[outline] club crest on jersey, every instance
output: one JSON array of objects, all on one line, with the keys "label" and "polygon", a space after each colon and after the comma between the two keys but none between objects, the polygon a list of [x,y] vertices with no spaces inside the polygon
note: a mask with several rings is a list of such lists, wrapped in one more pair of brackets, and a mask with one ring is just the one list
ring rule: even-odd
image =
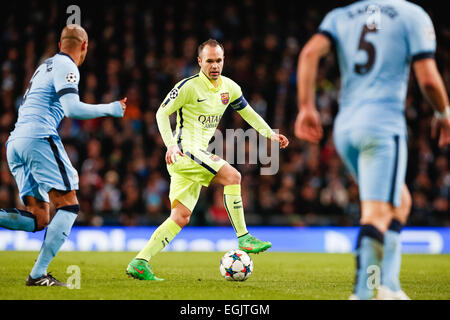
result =
[{"label": "club crest on jersey", "polygon": [[67,74],[65,78],[68,83],[76,83],[77,81],[77,75],[71,72]]},{"label": "club crest on jersey", "polygon": [[228,104],[230,99],[229,97],[229,93],[227,91],[226,93],[222,93],[221,96],[221,100],[224,105],[227,105]]},{"label": "club crest on jersey", "polygon": [[214,161],[215,162],[217,162],[221,160],[222,159],[218,156],[214,154],[213,153],[210,157],[210,159]]}]

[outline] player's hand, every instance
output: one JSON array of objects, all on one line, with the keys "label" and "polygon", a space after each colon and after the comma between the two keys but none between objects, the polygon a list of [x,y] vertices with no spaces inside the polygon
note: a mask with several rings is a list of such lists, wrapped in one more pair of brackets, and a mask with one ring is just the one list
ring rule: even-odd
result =
[{"label": "player's hand", "polygon": [[450,144],[450,117],[439,119],[433,117],[431,124],[431,132],[432,138],[436,138],[439,131],[439,141],[438,143],[439,147],[444,147],[449,144]]},{"label": "player's hand", "polygon": [[318,143],[322,137],[323,131],[321,124],[320,115],[318,111],[314,108],[301,108],[297,116],[295,124],[294,132],[296,137],[303,140],[314,143]]},{"label": "player's hand", "polygon": [[122,107],[123,113],[125,113],[127,107],[126,103],[127,101],[127,97],[124,97],[123,99],[119,101]]},{"label": "player's hand", "polygon": [[166,153],[165,159],[166,163],[170,165],[171,164],[177,161],[177,157],[180,156],[184,156],[183,154],[177,145],[174,145],[169,147]]},{"label": "player's hand", "polygon": [[272,134],[270,138],[271,140],[279,142],[280,146],[280,149],[283,149],[287,147],[289,143],[289,140],[284,135],[280,134]]}]

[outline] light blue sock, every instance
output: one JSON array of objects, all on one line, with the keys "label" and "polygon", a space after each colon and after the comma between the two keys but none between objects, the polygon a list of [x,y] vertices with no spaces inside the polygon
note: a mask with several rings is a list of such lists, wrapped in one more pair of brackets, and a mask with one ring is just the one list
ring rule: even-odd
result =
[{"label": "light blue sock", "polygon": [[47,272],[47,268],[53,258],[57,253],[69,235],[73,224],[76,220],[79,209],[79,205],[73,205],[59,208],[47,228],[42,246],[40,252],[33,268],[30,274],[31,278],[36,279],[46,274]]},{"label": "light blue sock", "polygon": [[390,289],[395,292],[401,290],[401,287],[399,278],[401,266],[401,242],[400,233],[402,226],[397,220],[393,220],[389,229],[385,234],[384,243],[384,255],[382,263],[382,278],[381,283]]},{"label": "light blue sock", "polygon": [[[358,238],[356,254],[357,265],[355,286],[354,288],[354,292],[357,297],[362,300],[368,300],[373,298],[374,292],[373,281],[369,281],[367,280],[374,280],[368,277],[374,277],[376,271],[370,268],[374,266],[378,267],[378,276],[381,276],[381,265],[383,254],[383,234],[372,225],[362,225]],[[377,280],[380,282],[381,278]]]},{"label": "light blue sock", "polygon": [[12,230],[20,230],[30,232],[36,232],[36,217],[31,213],[27,211],[14,208],[10,209],[0,209],[0,226]]}]

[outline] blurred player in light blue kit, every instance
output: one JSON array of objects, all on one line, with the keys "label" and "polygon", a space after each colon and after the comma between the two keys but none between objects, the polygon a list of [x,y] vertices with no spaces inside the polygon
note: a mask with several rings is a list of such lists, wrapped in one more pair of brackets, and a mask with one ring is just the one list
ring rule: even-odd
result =
[{"label": "blurred player in light blue kit", "polygon": [[381,283],[377,295],[377,299],[410,299],[401,289],[399,278],[401,262],[400,232],[408,217],[411,205],[411,197],[405,183],[407,159],[407,133],[404,111],[411,63],[422,92],[435,110],[435,116],[432,123],[433,135],[440,131],[439,146],[450,144],[450,108],[446,91],[434,59],[436,43],[432,21],[423,9],[416,5],[402,0],[376,1],[360,1],[345,7],[335,9],[328,13],[320,25],[317,33],[308,41],[299,56],[298,75],[298,97],[299,111],[295,125],[295,133],[298,138],[317,144],[322,137],[320,117],[315,105],[314,87],[320,58],[326,55],[332,47],[336,48],[341,76],[341,89],[339,101],[339,111],[335,121],[333,135],[337,151],[359,186],[361,205],[361,226],[357,241],[356,256],[357,264],[354,291],[350,299],[372,299],[375,293],[373,286],[367,283],[378,267],[381,272]]},{"label": "blurred player in light blue kit", "polygon": [[[79,206],[75,190],[78,190],[78,174],[71,164],[57,131],[59,125],[64,116],[77,119],[89,119],[106,116],[122,117],[126,108],[126,99],[108,104],[91,105],[80,102],[78,91],[78,85],[80,78],[78,68],[84,61],[88,47],[88,36],[84,29],[78,25],[68,25],[62,31],[59,45],[60,52],[47,60],[38,67],[31,79],[18,112],[18,118],[7,142],[7,159],[10,170],[17,184],[20,197],[26,206],[26,210],[14,209],[0,209],[0,226],[9,229],[33,232],[47,228],[41,250],[34,266],[26,282],[27,286],[64,286],[66,285],[47,273],[47,267],[68,236],[79,211]],[[50,201],[56,209],[56,213],[50,222]]]}]

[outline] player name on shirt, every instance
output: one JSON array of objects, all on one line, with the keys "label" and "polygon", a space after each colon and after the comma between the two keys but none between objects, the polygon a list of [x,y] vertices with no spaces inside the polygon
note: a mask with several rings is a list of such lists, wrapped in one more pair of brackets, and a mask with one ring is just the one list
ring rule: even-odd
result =
[{"label": "player name on shirt", "polygon": [[367,15],[368,12],[385,14],[386,15],[391,18],[395,18],[398,14],[398,13],[394,7],[387,5],[372,4],[374,3],[366,5],[366,6],[347,11],[347,16],[351,19],[355,18],[361,15]]}]

